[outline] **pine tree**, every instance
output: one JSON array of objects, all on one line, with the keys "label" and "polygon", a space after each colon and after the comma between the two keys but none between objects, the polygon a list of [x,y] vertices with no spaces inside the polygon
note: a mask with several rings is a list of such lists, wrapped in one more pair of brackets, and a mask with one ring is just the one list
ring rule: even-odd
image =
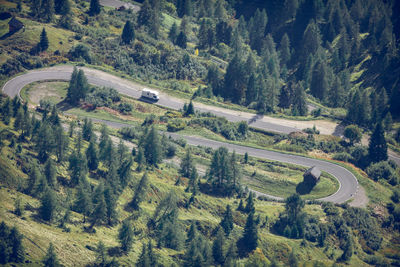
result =
[{"label": "pine tree", "polygon": [[311,82],[310,87],[311,94],[321,100],[325,98],[326,93],[328,90],[327,73],[325,64],[321,63],[322,62],[317,62],[314,67],[313,69]]},{"label": "pine tree", "polygon": [[[85,118],[84,118],[82,130],[82,138],[87,141],[89,141],[93,138],[95,138],[95,136],[93,132],[93,124],[91,119]],[[94,140],[95,142],[95,139]]]},{"label": "pine tree", "polygon": [[104,243],[101,241],[99,241],[96,248],[96,258],[95,262],[99,265],[97,266],[107,266],[107,261],[108,263],[107,256],[107,252]]},{"label": "pine tree", "polygon": [[192,222],[190,226],[189,231],[187,233],[187,237],[186,242],[189,243],[194,240],[197,236],[197,230],[196,226],[194,222]]},{"label": "pine tree", "polygon": [[14,214],[18,216],[19,217],[21,217],[23,215],[24,209],[21,205],[21,198],[19,197],[17,197],[14,204]]},{"label": "pine tree", "polygon": [[58,208],[58,201],[54,192],[52,189],[47,189],[41,199],[41,205],[39,209],[39,214],[42,219],[46,221],[52,222],[55,216],[56,212]]},{"label": "pine tree", "polygon": [[58,260],[54,247],[52,242],[51,241],[46,254],[42,261],[43,265],[46,267],[56,267],[61,266],[61,265]]},{"label": "pine tree", "polygon": [[370,138],[368,150],[369,152],[369,159],[373,162],[377,162],[384,161],[388,159],[387,149],[387,145],[381,121],[376,125],[375,129]]},{"label": "pine tree", "polygon": [[224,232],[221,228],[222,227],[219,227],[217,232],[216,237],[213,243],[212,250],[212,254],[216,265],[221,265],[223,264],[225,259],[224,246],[225,241]]},{"label": "pine tree", "polygon": [[40,51],[45,51],[47,50],[49,46],[49,42],[45,28],[43,28],[41,33],[40,36],[40,41],[38,45]]},{"label": "pine tree", "polygon": [[335,107],[342,107],[344,103],[344,97],[345,95],[344,90],[341,84],[340,78],[338,77],[336,77],[333,82],[333,84],[329,91],[328,92],[328,102],[330,106]]},{"label": "pine tree", "polygon": [[[54,17],[54,0],[42,0],[41,3],[41,10],[40,19],[44,22],[48,23],[52,21]],[[43,51],[47,49],[47,48],[43,50],[41,51]]]},{"label": "pine tree", "polygon": [[282,65],[286,65],[290,61],[291,57],[290,43],[288,35],[285,33],[282,38],[279,47],[279,51],[280,61]]},{"label": "pine tree", "polygon": [[168,34],[168,37],[173,44],[177,43],[176,42],[176,39],[178,35],[178,28],[176,22],[174,22],[171,27]]},{"label": "pine tree", "polygon": [[47,180],[48,185],[53,188],[53,189],[57,187],[57,180],[56,176],[57,172],[56,167],[52,159],[50,158],[49,157],[45,164],[44,169],[44,174]]},{"label": "pine tree", "polygon": [[97,201],[92,201],[96,203],[94,207],[94,209],[90,215],[90,219],[89,217],[91,223],[90,228],[92,228],[98,223],[102,223],[107,221],[107,206],[104,197],[104,193],[101,193],[98,198]]},{"label": "pine tree", "polygon": [[150,259],[148,254],[146,244],[144,243],[142,243],[142,250],[141,255],[140,253],[137,263],[136,261],[136,266],[139,267],[148,267],[153,266],[150,263]]},{"label": "pine tree", "polygon": [[77,189],[77,195],[74,207],[76,211],[82,213],[84,217],[83,218],[83,223],[87,222],[86,221],[86,217],[90,215],[92,205],[90,196],[88,191],[85,187],[83,183],[80,183]]},{"label": "pine tree", "polygon": [[352,256],[353,252],[353,245],[351,239],[351,237],[349,236],[346,241],[343,251],[343,253],[340,259],[343,261],[347,261],[346,262],[350,260]]},{"label": "pine tree", "polygon": [[244,69],[243,64],[238,55],[235,55],[228,65],[224,79],[224,89],[221,95],[227,99],[231,99],[235,103],[241,103],[241,102],[245,95],[246,80],[245,78],[246,74],[246,70]]},{"label": "pine tree", "polygon": [[134,29],[132,23],[128,20],[125,24],[125,25],[122,32],[121,38],[124,44],[130,44],[135,38],[135,34]]},{"label": "pine tree", "polygon": [[121,246],[123,252],[128,253],[129,251],[132,247],[133,242],[133,238],[134,234],[132,226],[129,220],[125,220],[122,225],[119,231],[118,237],[120,242]]},{"label": "pine tree", "polygon": [[66,15],[70,13],[71,9],[70,3],[69,0],[56,0],[54,1],[55,7],[55,12],[58,14],[62,15]]},{"label": "pine tree", "polygon": [[225,233],[228,237],[229,235],[233,229],[234,226],[233,217],[230,205],[229,204],[226,206],[226,210],[223,218],[220,223],[221,226],[225,232]]},{"label": "pine tree", "polygon": [[183,49],[186,49],[187,45],[187,37],[186,35],[182,30],[178,35],[176,39],[176,45],[177,45]]},{"label": "pine tree", "polygon": [[116,196],[117,189],[108,183],[105,187],[104,192],[104,198],[106,205],[106,217],[107,223],[109,226],[113,226],[118,222],[117,203],[117,194]]},{"label": "pine tree", "polygon": [[252,192],[250,192],[248,197],[246,201],[246,206],[244,210],[246,213],[250,213],[253,212],[253,214],[255,210],[254,203],[254,197]]},{"label": "pine tree", "polygon": [[236,265],[237,253],[237,247],[234,242],[231,242],[230,246],[228,248],[227,253],[226,251],[225,261],[223,266],[226,267],[238,266]]},{"label": "pine tree", "polygon": [[257,226],[254,220],[254,212],[250,212],[247,218],[245,227],[244,229],[242,238],[238,240],[238,251],[244,256],[256,249],[258,241],[258,235]]},{"label": "pine tree", "polygon": [[162,158],[162,149],[158,132],[154,125],[152,126],[150,130],[150,131],[146,137],[144,145],[144,153],[146,160],[148,164],[156,166],[161,162]]},{"label": "pine tree", "polygon": [[295,256],[293,249],[291,253],[289,256],[289,262],[288,262],[290,267],[299,267],[298,258],[297,260],[296,254]]},{"label": "pine tree", "polygon": [[135,160],[138,164],[136,170],[136,171],[140,172],[142,171],[145,164],[145,158],[144,153],[142,148],[139,148],[138,152],[135,158]]},{"label": "pine tree", "polygon": [[11,249],[9,256],[9,262],[21,263],[24,261],[25,257],[25,251],[24,247],[22,243],[23,235],[19,233],[18,229],[15,226],[11,228],[8,238],[9,242],[8,246],[12,248]]},{"label": "pine tree", "polygon": [[292,105],[292,111],[293,115],[303,116],[307,114],[307,109],[306,96],[302,85],[300,84],[296,84],[295,86],[293,95],[292,100],[293,104]]},{"label": "pine tree", "polygon": [[92,138],[86,151],[86,154],[87,162],[89,170],[93,171],[97,169],[99,164],[98,153],[97,149],[96,144],[93,138]]},{"label": "pine tree", "polygon": [[69,140],[66,135],[64,131],[62,126],[61,125],[57,127],[56,127],[54,132],[55,138],[55,153],[57,157],[57,162],[59,163],[65,160],[66,155],[66,151],[68,147]]},{"label": "pine tree", "polygon": [[101,10],[101,6],[99,0],[92,0],[90,1],[90,5],[89,12],[88,10],[89,15],[94,16],[100,14]]},{"label": "pine tree", "polygon": [[186,151],[185,157],[181,161],[179,173],[184,177],[190,177],[190,175],[195,167],[191,153],[193,152],[191,151],[189,147]]},{"label": "pine tree", "polygon": [[137,186],[132,200],[130,206],[136,210],[140,209],[139,208],[139,204],[144,200],[145,200],[145,196],[146,196],[149,185],[148,176],[146,172],[142,177]]}]

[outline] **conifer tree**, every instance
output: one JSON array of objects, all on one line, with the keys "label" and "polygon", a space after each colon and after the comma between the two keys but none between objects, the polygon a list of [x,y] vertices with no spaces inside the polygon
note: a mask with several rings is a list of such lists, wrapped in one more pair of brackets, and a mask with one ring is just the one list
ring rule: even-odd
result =
[{"label": "conifer tree", "polygon": [[[48,23],[52,21],[54,17],[54,0],[42,0],[41,3],[41,10],[40,19],[44,22]],[[43,51],[47,49],[47,48],[43,50],[41,51]]]},{"label": "conifer tree", "polygon": [[52,222],[55,216],[56,212],[58,208],[58,201],[54,192],[52,189],[47,189],[44,193],[41,199],[41,205],[39,209],[39,214],[42,219],[46,221]]},{"label": "conifer tree", "polygon": [[90,1],[90,5],[89,12],[88,10],[89,15],[94,16],[100,14],[101,10],[101,6],[99,0],[92,0]]},{"label": "conifer tree", "polygon": [[93,138],[92,138],[86,151],[87,164],[89,169],[89,170],[93,171],[97,169],[99,164],[98,153],[97,149],[96,144]]},{"label": "conifer tree", "polygon": [[156,166],[161,162],[162,158],[162,149],[158,132],[154,125],[152,126],[150,130],[150,131],[146,137],[144,145],[144,153],[146,160],[148,164]]},{"label": "conifer tree", "polygon": [[176,39],[176,45],[177,45],[183,49],[186,49],[187,45],[187,37],[186,35],[182,30],[178,35]]},{"label": "conifer tree", "polygon": [[38,45],[40,51],[45,51],[47,50],[49,46],[49,42],[45,28],[43,28],[41,33],[40,36],[40,41]]},{"label": "conifer tree", "polygon": [[310,87],[311,94],[321,100],[325,98],[326,93],[328,90],[327,73],[325,64],[321,63],[322,62],[317,62],[314,67],[313,69],[311,82]]},{"label": "conifer tree", "polygon": [[137,263],[136,261],[136,266],[139,267],[148,267],[153,266],[150,263],[150,259],[148,254],[146,244],[144,243],[142,243],[142,250],[141,255],[140,253]]},{"label": "conifer tree", "polygon": [[229,204],[226,206],[226,210],[223,218],[220,223],[221,226],[225,232],[225,233],[228,237],[229,235],[233,229],[234,226],[233,217],[230,205]]},{"label": "conifer tree", "polygon": [[295,85],[294,91],[292,99],[293,103],[292,106],[292,111],[293,115],[303,116],[307,114],[307,109],[306,96],[302,85],[298,83],[298,84]]},{"label": "conifer tree", "polygon": [[86,221],[86,217],[90,215],[92,205],[90,196],[88,191],[85,187],[83,183],[80,183],[77,189],[77,195],[74,207],[76,211],[82,213],[84,217],[83,218],[83,223],[87,222]]},{"label": "conifer tree", "polygon": [[106,205],[106,215],[107,223],[110,227],[116,224],[118,219],[118,214],[116,209],[117,203],[117,197],[116,193],[117,189],[115,187],[113,188],[109,183],[105,186],[104,191],[104,198]]},{"label": "conifer tree", "polygon": [[134,235],[132,226],[129,220],[124,220],[124,221],[119,231],[118,237],[120,242],[121,246],[123,252],[128,253],[129,251],[132,247],[133,241],[133,237]]},{"label": "conifer tree", "polygon": [[90,219],[89,217],[91,223],[90,228],[92,228],[98,223],[102,223],[107,221],[107,206],[104,198],[104,194],[102,191],[95,203],[96,203],[92,212],[90,215]]},{"label": "conifer tree", "polygon": [[59,163],[65,160],[66,155],[66,149],[67,151],[69,141],[61,125],[57,127],[56,127],[54,131],[55,139],[55,153],[57,157],[57,162],[59,162]]},{"label": "conifer tree", "polygon": [[9,262],[21,263],[24,261],[25,257],[25,251],[24,247],[22,243],[23,236],[15,226],[11,228],[8,238],[9,242],[9,246],[11,249],[9,256]]},{"label": "conifer tree", "polygon": [[42,261],[42,262],[45,267],[56,267],[61,266],[58,259],[52,242],[51,241],[46,254]]},{"label": "conifer tree", "polygon": [[227,251],[226,254],[225,259],[224,266],[228,267],[232,266],[236,266],[237,252],[237,247],[234,242],[231,242],[230,246],[229,246]]},{"label": "conifer tree", "polygon": [[369,152],[369,159],[373,162],[378,162],[383,161],[388,159],[387,149],[387,145],[381,121],[376,125],[375,129],[370,138],[368,150]]},{"label": "conifer tree", "polygon": [[138,152],[135,158],[135,160],[138,164],[136,170],[136,171],[141,172],[143,170],[145,163],[145,158],[144,153],[142,148],[139,148]]},{"label": "conifer tree", "polygon": [[223,264],[225,259],[224,246],[225,240],[224,231],[219,227],[217,232],[215,240],[213,241],[212,252],[213,257],[216,264],[217,265],[221,265]]},{"label": "conifer tree", "polygon": [[197,230],[196,226],[194,222],[192,222],[190,226],[189,231],[187,233],[187,237],[186,242],[189,243],[197,237]]},{"label": "conifer tree", "polygon": [[135,38],[135,34],[134,29],[132,23],[128,20],[125,24],[122,33],[121,38],[124,44],[130,44]]},{"label": "conifer tree", "polygon": [[256,249],[258,241],[258,233],[257,226],[254,220],[254,212],[250,212],[247,218],[245,227],[243,232],[243,236],[238,241],[238,251],[244,256]]},{"label": "conifer tree", "polygon": [[291,58],[290,42],[287,33],[285,33],[282,38],[279,46],[279,50],[280,62],[282,65],[287,65]]},{"label": "conifer tree", "polygon": [[177,43],[176,42],[176,39],[178,35],[178,28],[176,22],[174,22],[171,27],[168,34],[168,37],[173,44]]},{"label": "conifer tree", "polygon": [[53,189],[57,187],[56,168],[56,167],[52,159],[50,158],[49,157],[45,164],[44,169],[44,174],[47,180],[48,185],[53,188]]},{"label": "conifer tree", "polygon": [[191,149],[189,148],[187,148],[186,153],[184,157],[181,162],[180,167],[179,173],[184,177],[189,177],[195,167],[191,153],[192,153]]},{"label": "conifer tree", "polygon": [[132,200],[131,203],[132,209],[133,207],[136,211],[137,210],[139,209],[139,205],[145,198],[149,185],[147,172],[142,177],[137,186]]},{"label": "conifer tree", "polygon": [[21,198],[19,197],[17,197],[16,201],[15,199],[14,208],[14,214],[20,217],[23,215],[24,210],[22,206],[21,205]]},{"label": "conifer tree", "polygon": [[104,243],[101,241],[99,241],[96,248],[96,258],[95,262],[100,266],[107,266],[107,261],[108,263],[107,256],[107,252]]},{"label": "conifer tree", "polygon": [[[91,119],[85,118],[84,118],[82,130],[82,138],[87,141],[89,141],[93,138],[95,138],[95,136],[93,132],[93,124]],[[94,140],[95,142],[95,139]]]},{"label": "conifer tree", "polygon": [[255,211],[254,202],[254,196],[252,192],[250,192],[248,197],[246,201],[246,206],[244,210],[246,213],[250,213]]}]

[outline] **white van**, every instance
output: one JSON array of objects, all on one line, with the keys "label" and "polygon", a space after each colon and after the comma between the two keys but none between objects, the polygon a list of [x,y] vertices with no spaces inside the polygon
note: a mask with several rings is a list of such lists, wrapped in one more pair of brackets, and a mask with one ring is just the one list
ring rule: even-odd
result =
[{"label": "white van", "polygon": [[158,99],[159,101],[159,93],[157,91],[151,90],[147,88],[144,88],[142,91],[141,97],[157,101]]}]

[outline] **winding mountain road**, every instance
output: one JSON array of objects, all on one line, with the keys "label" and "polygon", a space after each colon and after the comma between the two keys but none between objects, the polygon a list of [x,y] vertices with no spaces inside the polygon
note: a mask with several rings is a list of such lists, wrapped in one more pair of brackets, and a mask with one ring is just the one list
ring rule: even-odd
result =
[{"label": "winding mountain road", "polygon": [[[239,154],[243,154],[247,152],[250,156],[305,166],[316,166],[321,170],[325,171],[333,175],[340,182],[340,187],[337,192],[319,200],[340,203],[345,202],[353,198],[358,191],[358,182],[354,175],[346,169],[338,165],[325,161],[277,152],[220,142],[192,136],[181,135],[173,133],[167,133],[174,139],[185,138],[190,145],[198,145],[215,148],[222,146],[226,147],[231,151],[235,150]],[[2,89],[4,93],[11,97],[18,95],[23,87],[33,82],[51,80],[69,80],[72,72],[72,66],[61,66],[28,72],[10,80],[4,85]],[[136,98],[140,98],[140,91],[144,86],[128,81],[104,72],[87,68],[83,68],[88,79],[89,83],[99,86],[105,86],[114,88],[123,94]],[[222,116],[231,121],[239,121],[251,119],[254,114],[239,112],[232,112],[229,110],[198,104],[196,102],[196,108],[204,112],[211,112],[218,116]],[[287,133],[298,130],[297,128],[270,122],[259,119],[252,123],[252,126],[269,131]],[[161,93],[158,105],[168,107],[174,109],[179,109],[183,107],[184,101]],[[96,120],[115,128],[120,128],[128,125],[127,124],[100,120]]]}]

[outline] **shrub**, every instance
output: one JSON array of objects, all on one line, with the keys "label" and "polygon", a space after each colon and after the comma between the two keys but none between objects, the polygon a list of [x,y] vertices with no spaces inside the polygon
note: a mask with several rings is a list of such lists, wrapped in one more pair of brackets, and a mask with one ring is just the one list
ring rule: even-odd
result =
[{"label": "shrub", "polygon": [[138,134],[139,133],[138,130],[132,127],[124,127],[120,129],[119,132],[125,140],[126,139],[135,139],[139,137]]},{"label": "shrub", "polygon": [[73,47],[72,47],[68,54],[70,60],[77,61],[84,60],[88,63],[90,64],[92,61],[92,59],[90,53],[90,48],[87,46],[83,44],[79,44]]},{"label": "shrub", "polygon": [[126,115],[131,113],[132,109],[133,111],[133,106],[129,103],[124,102],[120,103],[117,107],[117,110],[121,113]]},{"label": "shrub", "polygon": [[389,165],[390,164],[386,161],[382,161],[380,162],[371,164],[367,169],[366,171],[369,176],[375,181],[377,181],[381,179],[390,180],[393,178],[391,177],[395,175],[393,168]]},{"label": "shrub", "polygon": [[344,150],[344,149],[340,144],[340,143],[336,141],[331,140],[329,141],[322,141],[319,143],[319,147],[323,152],[328,153],[339,152],[343,152]]},{"label": "shrub", "polygon": [[332,158],[335,160],[341,161],[348,162],[352,161],[352,159],[351,155],[345,152],[342,152],[334,154]]},{"label": "shrub", "polygon": [[179,119],[175,119],[175,120],[170,121],[167,126],[167,131],[172,132],[176,132],[182,130],[186,127],[186,125],[184,121]]}]

